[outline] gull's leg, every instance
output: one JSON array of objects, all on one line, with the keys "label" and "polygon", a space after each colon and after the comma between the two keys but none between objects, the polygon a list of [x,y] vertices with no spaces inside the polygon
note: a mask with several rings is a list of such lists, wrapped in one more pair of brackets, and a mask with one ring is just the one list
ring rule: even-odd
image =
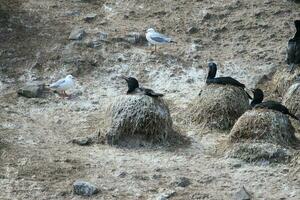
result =
[{"label": "gull's leg", "polygon": [[69,95],[64,91],[65,98],[66,97],[68,97],[69,99],[70,95]]},{"label": "gull's leg", "polygon": [[155,48],[155,53],[156,51],[156,44],[154,44]]}]

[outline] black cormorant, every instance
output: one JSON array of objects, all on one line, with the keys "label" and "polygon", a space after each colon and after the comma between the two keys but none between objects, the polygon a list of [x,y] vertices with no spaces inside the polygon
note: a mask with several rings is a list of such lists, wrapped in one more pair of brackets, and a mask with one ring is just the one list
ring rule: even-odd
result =
[{"label": "black cormorant", "polygon": [[300,64],[300,20],[295,20],[294,23],[296,28],[296,32],[293,38],[292,38],[288,41],[287,54],[287,65],[288,63],[291,72],[296,64]]},{"label": "black cormorant", "polygon": [[264,97],[264,95],[262,90],[257,88],[258,89],[254,89],[253,92],[254,96],[252,102],[251,101],[251,106],[254,108],[264,108],[278,111],[284,114],[286,114],[297,120],[299,120],[299,118],[291,113],[289,111],[285,106],[278,102],[274,101],[266,101],[262,102]]},{"label": "black cormorant", "polygon": [[[215,78],[217,71],[217,66],[214,62],[210,62],[208,65],[209,70],[208,75],[206,81],[207,84],[217,84],[226,85],[230,85],[242,88],[243,90],[245,87],[245,85],[243,84],[231,77],[219,77]],[[247,95],[251,100],[252,98],[252,97],[245,91]]]},{"label": "black cormorant", "polygon": [[156,93],[153,90],[141,87],[139,87],[139,83],[138,83],[137,79],[136,79],[132,77],[120,76],[124,79],[125,79],[128,85],[128,89],[127,94],[144,94],[153,97],[162,97],[163,95],[164,94]]}]

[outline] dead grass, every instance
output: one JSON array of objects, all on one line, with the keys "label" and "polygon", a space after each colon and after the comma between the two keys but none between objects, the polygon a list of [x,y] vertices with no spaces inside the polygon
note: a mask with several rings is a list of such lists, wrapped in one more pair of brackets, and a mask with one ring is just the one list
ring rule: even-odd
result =
[{"label": "dead grass", "polygon": [[108,130],[106,136],[108,144],[112,145],[117,144],[121,146],[143,146],[147,143],[154,144],[162,143],[163,144],[171,143],[180,138],[172,126],[173,123],[170,114],[168,106],[162,98],[154,98],[144,95],[124,95],[117,98],[109,108],[107,112],[108,114]]},{"label": "dead grass", "polygon": [[194,100],[189,107],[188,115],[190,116],[192,121],[198,124],[201,124],[206,127],[219,129],[224,130],[230,129],[238,118],[247,110],[249,109],[249,103],[248,98],[245,91],[239,88],[231,86],[209,85],[205,86],[201,92],[201,95]]},{"label": "dead grass", "polygon": [[299,141],[294,134],[295,130],[290,121],[288,116],[276,111],[267,110],[261,109],[256,109],[254,110],[248,111],[241,116],[235,124],[232,129],[230,133],[230,140],[232,143],[243,142],[264,142],[281,145],[285,147],[299,147]]}]

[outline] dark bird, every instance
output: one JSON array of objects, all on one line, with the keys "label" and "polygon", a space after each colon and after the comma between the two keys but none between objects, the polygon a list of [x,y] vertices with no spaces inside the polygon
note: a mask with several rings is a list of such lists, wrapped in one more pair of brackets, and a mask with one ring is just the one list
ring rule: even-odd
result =
[{"label": "dark bird", "polygon": [[[208,75],[206,81],[207,84],[217,84],[226,85],[230,85],[242,88],[243,89],[245,89],[245,85],[243,84],[231,77],[215,77],[217,72],[217,66],[214,62],[210,62],[208,65],[209,70]],[[252,99],[252,97],[245,91],[249,99]]]},{"label": "dark bird", "polygon": [[122,76],[123,79],[125,79],[128,85],[128,89],[127,94],[144,94],[153,97],[161,97],[165,95],[158,93],[154,92],[152,89],[142,88],[144,87],[139,87],[139,83],[136,78],[130,77]]},{"label": "dark bird", "polygon": [[274,101],[265,101],[263,102],[264,95],[262,90],[257,88],[253,90],[253,94],[254,96],[252,101],[250,105],[254,108],[262,108],[274,110],[278,111],[284,114],[286,114],[297,120],[299,120],[299,118],[291,113],[289,111],[285,106],[278,102]]},{"label": "dark bird", "polygon": [[293,38],[292,38],[288,41],[287,54],[287,60],[286,58],[287,63],[289,66],[290,71],[292,71],[293,70],[295,65],[298,64],[300,64],[300,20],[295,20],[294,23],[296,28],[296,32]]}]

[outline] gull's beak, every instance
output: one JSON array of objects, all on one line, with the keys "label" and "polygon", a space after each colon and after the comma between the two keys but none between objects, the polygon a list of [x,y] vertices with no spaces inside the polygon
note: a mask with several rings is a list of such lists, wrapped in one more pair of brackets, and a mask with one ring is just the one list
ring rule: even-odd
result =
[{"label": "gull's beak", "polygon": [[126,79],[124,80],[128,81],[128,77],[123,75],[119,76],[123,79]]}]

